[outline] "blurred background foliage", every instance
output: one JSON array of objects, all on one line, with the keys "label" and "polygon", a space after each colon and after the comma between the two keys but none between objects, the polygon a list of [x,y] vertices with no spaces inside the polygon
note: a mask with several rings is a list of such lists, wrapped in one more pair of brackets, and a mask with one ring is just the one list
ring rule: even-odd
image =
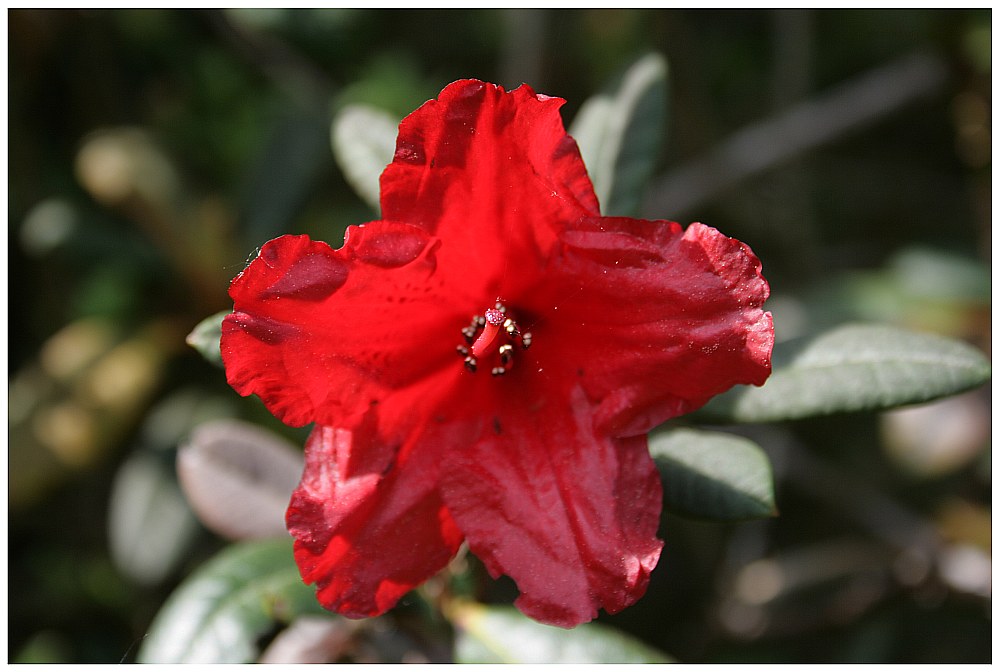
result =
[{"label": "blurred background foliage", "polygon": [[[376,216],[347,184],[330,151],[330,119],[347,103],[370,103],[400,118],[455,79],[474,77],[564,97],[567,125],[587,98],[644,53],[659,52],[669,62],[669,109],[659,162],[640,211],[644,216],[706,222],[750,244],[764,262],[779,341],[850,320],[881,321],[960,338],[990,353],[991,139],[991,14],[989,10],[232,10],[9,10],[9,660],[49,662],[131,662],[156,612],[178,582],[225,544],[191,514],[174,476],[177,446],[204,420],[249,419],[301,445],[305,434],[280,426],[255,399],[240,399],[226,386],[223,374],[185,345],[184,338],[203,317],[228,308],[227,285],[266,239],[291,231],[338,243],[346,226]],[[987,662],[991,655],[991,482],[989,389],[885,414],[857,414],[745,429],[768,453],[774,467],[780,517],[746,524],[711,524],[664,516],[665,550],[646,597],[628,611],[600,620],[683,662]],[[379,631],[384,648],[405,661],[448,658],[439,623],[419,644]],[[487,587],[485,598],[508,599],[509,585]],[[394,628],[415,617],[404,606]]]}]

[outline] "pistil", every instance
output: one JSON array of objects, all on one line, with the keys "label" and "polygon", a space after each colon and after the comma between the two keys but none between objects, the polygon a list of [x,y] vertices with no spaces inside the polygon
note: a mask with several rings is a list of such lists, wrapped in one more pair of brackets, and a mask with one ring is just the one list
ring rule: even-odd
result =
[{"label": "pistil", "polygon": [[504,375],[513,365],[515,345],[519,342],[524,350],[531,345],[531,334],[526,332],[522,334],[515,320],[508,316],[506,307],[498,300],[493,308],[488,309],[483,316],[474,316],[469,326],[462,329],[462,333],[468,345],[459,345],[457,351],[464,359],[465,366],[474,373],[477,369],[480,358],[496,353],[497,364],[491,368],[491,374],[495,376]]},{"label": "pistil", "polygon": [[474,357],[479,358],[491,352],[497,348],[498,342],[497,336],[501,333],[501,328],[506,318],[503,312],[494,308],[486,311],[485,316],[485,324],[472,346],[471,352]]}]

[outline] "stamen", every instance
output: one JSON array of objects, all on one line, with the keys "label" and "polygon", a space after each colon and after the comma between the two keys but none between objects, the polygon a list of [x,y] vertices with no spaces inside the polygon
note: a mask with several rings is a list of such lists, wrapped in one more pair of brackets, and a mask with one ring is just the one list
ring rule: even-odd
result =
[{"label": "stamen", "polygon": [[456,352],[464,358],[464,365],[472,372],[477,371],[479,359],[495,352],[499,365],[492,366],[490,370],[493,376],[504,376],[514,364],[515,344],[519,339],[523,349],[527,349],[531,344],[532,335],[528,332],[522,334],[515,320],[507,315],[507,308],[498,300],[493,308],[487,310],[484,315],[474,316],[469,325],[460,331],[467,345],[457,345]]},{"label": "stamen", "polygon": [[503,326],[505,331],[510,338],[515,338],[518,334],[518,329],[516,323],[512,319],[508,318],[504,321]]}]

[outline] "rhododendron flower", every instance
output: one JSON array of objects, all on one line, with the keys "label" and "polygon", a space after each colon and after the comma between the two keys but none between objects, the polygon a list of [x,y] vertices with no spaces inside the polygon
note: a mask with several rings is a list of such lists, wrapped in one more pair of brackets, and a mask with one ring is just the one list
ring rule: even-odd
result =
[{"label": "rhododendron flower", "polygon": [[762,384],[769,374],[773,333],[759,261],[747,246],[703,225],[602,216],[576,144],[561,124],[559,99],[535,94],[526,84],[509,93],[492,84],[467,79],[452,84],[401,122],[394,159],[381,176],[382,220],[349,228],[341,249],[297,235],[271,240],[230,286],[235,309],[223,322],[222,352],[230,384],[242,395],[257,394],[277,417],[293,427],[316,423],[307,441],[304,473],[286,514],[297,564],[325,607],[351,617],[375,616],[392,607],[404,594],[445,567],[464,541],[494,577],[506,574],[518,584],[520,611],[542,622],[569,627],[628,606],[643,594],[662,547],[657,532],[662,500],[661,482],[647,448],[646,432],[661,422],[696,408],[736,383]]}]

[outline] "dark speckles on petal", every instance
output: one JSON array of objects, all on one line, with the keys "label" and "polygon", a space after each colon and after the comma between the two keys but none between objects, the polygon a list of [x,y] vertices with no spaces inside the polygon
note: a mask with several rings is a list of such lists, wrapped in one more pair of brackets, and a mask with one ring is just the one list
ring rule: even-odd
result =
[{"label": "dark speckles on petal", "polygon": [[493,421],[492,420],[494,432],[498,435],[502,434],[502,428],[501,423],[499,418],[494,416]]},{"label": "dark speckles on petal", "polygon": [[409,143],[401,141],[398,142],[394,157],[394,161],[404,162],[410,164],[419,165],[424,163],[426,159],[422,148],[413,143]]}]

